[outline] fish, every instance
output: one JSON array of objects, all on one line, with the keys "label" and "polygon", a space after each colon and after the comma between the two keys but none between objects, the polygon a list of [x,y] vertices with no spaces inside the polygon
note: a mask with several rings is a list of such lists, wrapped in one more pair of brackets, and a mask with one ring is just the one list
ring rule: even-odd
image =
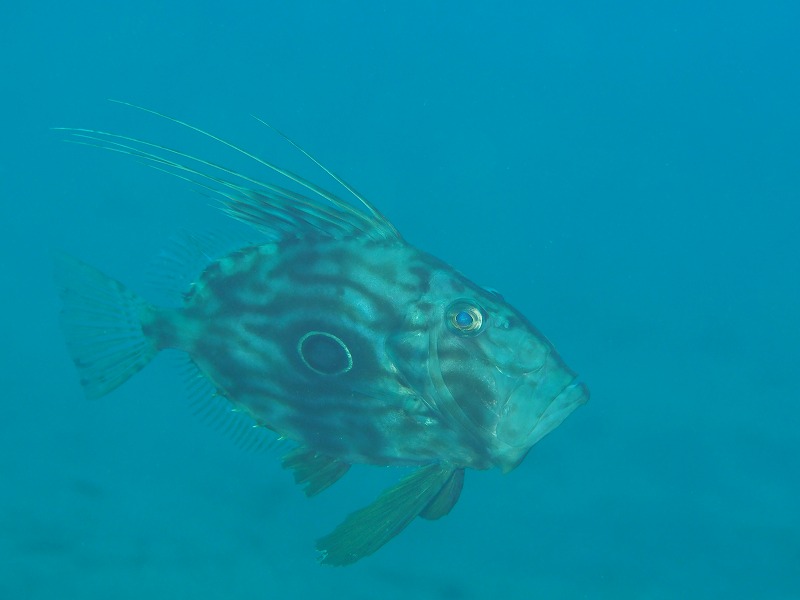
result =
[{"label": "fish", "polygon": [[390,221],[363,195],[284,134],[257,118],[334,180],[349,195],[350,201],[217,135],[163,113],[122,102],[231,150],[281,182],[281,186],[186,152],[130,136],[93,129],[61,128],[69,140],[129,155],[188,181],[218,200],[223,213],[251,227],[257,238],[209,259],[182,292],[177,306],[157,305],[87,263],[64,253],[55,257],[56,279],[62,301],[61,320],[68,350],[87,398],[107,396],[146,366],[161,350],[182,351],[197,377],[207,383],[214,396],[252,423],[252,427],[293,444],[281,460],[308,497],[317,495],[343,477],[353,464],[414,468],[370,504],[354,512],[316,543],[320,563],[336,566],[349,565],[377,551],[418,517],[433,521],[448,514],[460,498],[466,469],[511,471],[521,463],[532,447],[589,398],[588,389],[533,324],[497,292],[480,286],[443,261],[407,243]]}]

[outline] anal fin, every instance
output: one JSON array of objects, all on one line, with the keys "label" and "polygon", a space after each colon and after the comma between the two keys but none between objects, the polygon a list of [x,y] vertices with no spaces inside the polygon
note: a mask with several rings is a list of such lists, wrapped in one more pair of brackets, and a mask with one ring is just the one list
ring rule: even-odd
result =
[{"label": "anal fin", "polygon": [[325,454],[319,453],[304,446],[299,446],[282,457],[282,466],[293,470],[295,482],[303,486],[303,490],[307,496],[311,497],[326,489],[344,475],[351,465],[339,459]]},{"label": "anal fin", "polygon": [[188,398],[194,415],[233,441],[235,445],[244,450],[255,451],[270,447],[275,443],[273,432],[262,426],[258,426],[255,420],[245,411],[240,409],[217,391],[212,382],[205,377],[197,364],[181,352],[176,353],[167,351],[178,369],[183,374]]},{"label": "anal fin", "polygon": [[332,533],[318,540],[317,548],[322,554],[320,561],[324,564],[339,566],[350,564],[373,553],[398,534],[434,500],[453,477],[456,470],[449,464],[433,464],[421,468],[404,478],[396,485],[386,490],[370,505],[349,515]]}]

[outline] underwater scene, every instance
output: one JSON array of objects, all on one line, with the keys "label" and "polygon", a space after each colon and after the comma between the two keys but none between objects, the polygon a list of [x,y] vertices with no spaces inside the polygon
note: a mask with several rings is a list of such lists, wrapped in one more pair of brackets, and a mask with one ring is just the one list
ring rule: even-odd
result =
[{"label": "underwater scene", "polygon": [[800,6],[790,2],[653,4],[424,2],[94,3],[15,4],[0,23],[6,133],[0,161],[4,261],[1,376],[6,392],[0,438],[0,599],[418,598],[423,600],[800,598],[800,389],[800,144]]}]

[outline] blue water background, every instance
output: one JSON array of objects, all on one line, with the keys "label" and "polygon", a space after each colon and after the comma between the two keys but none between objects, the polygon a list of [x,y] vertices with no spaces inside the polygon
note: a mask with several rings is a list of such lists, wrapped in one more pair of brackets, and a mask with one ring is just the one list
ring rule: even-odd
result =
[{"label": "blue water background", "polygon": [[[320,598],[524,599],[800,598],[800,397],[797,384],[800,340],[800,175],[800,6],[797,2],[545,3],[422,2],[15,2],[2,10],[0,65],[4,122],[0,165],[2,237],[0,474],[0,599]],[[279,466],[278,453],[247,453],[189,411],[179,374],[163,358],[103,401],[86,401],[60,335],[48,252],[56,247],[77,255],[144,291],[151,260],[178,230],[213,230],[224,218],[186,184],[119,156],[64,142],[54,126],[93,127],[178,144],[215,159],[231,156],[167,123],[105,100],[109,97],[147,105],[203,126],[328,185],[324,175],[248,115],[257,113],[287,132],[376,203],[411,242],[444,258],[481,284],[497,288],[536,323],[589,385],[593,398],[539,445],[514,473],[469,472],[463,496],[452,514],[437,522],[417,522],[374,556],[344,570],[317,566],[312,542],[400,475],[393,470],[358,468],[320,497],[308,501]]]}]

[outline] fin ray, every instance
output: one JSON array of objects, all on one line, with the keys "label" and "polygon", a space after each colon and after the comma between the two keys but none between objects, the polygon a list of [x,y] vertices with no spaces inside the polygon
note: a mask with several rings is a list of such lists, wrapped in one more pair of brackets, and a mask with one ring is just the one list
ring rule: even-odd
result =
[{"label": "fin ray", "polygon": [[[71,141],[133,156],[142,159],[158,170],[192,183],[222,198],[223,211],[230,216],[269,234],[279,237],[284,234],[301,231],[305,225],[331,236],[331,228],[352,235],[364,235],[373,239],[400,239],[399,234],[387,220],[384,225],[376,216],[358,210],[343,200],[309,182],[304,187],[314,191],[333,205],[329,206],[283,187],[258,180],[223,166],[178,150],[136,138],[99,130],[71,128],[57,128],[70,132],[73,137]],[[247,187],[199,169],[203,166],[241,180],[256,187]],[[200,164],[199,168],[166,158],[167,154],[175,155],[188,162]],[[279,173],[295,182],[300,177],[279,168]]]},{"label": "fin ray", "polygon": [[[335,221],[343,220],[357,227],[360,232],[374,239],[402,239],[398,231],[380,211],[352,186],[325,166],[293,140],[258,117],[257,121],[273,130],[340,185],[360,203],[359,208],[302,176],[274,164],[227,140],[189,123],[151,109],[118,100],[111,100],[116,103],[130,107],[166,120],[214,141],[253,161],[327,201],[331,206],[298,194],[290,193],[284,188],[253,179],[226,167],[168,147],[132,137],[99,130],[61,127],[55,129],[70,132],[73,141],[98,147],[144,159],[159,169],[199,185],[236,203],[251,192],[261,193],[263,197],[273,200],[273,194],[283,201],[292,200],[301,205],[300,212],[310,209],[316,216],[323,213],[333,217]],[[218,176],[202,171],[203,166],[255,185],[254,189],[248,189]],[[224,193],[225,188],[234,189],[236,198],[231,198]],[[183,164],[181,160],[201,166],[196,168]],[[194,180],[192,174],[209,183]],[[180,157],[176,160],[170,160],[169,155]],[[188,177],[179,172],[189,173]]]},{"label": "fin ray", "polygon": [[375,552],[401,531],[428,506],[452,476],[455,470],[451,465],[437,463],[423,467],[404,478],[396,485],[386,490],[370,505],[349,515],[332,533],[318,540],[317,548],[321,553],[320,561],[324,564],[339,566],[350,564]]},{"label": "fin ray", "polygon": [[153,341],[142,332],[141,315],[150,307],[147,303],[116,280],[109,277],[98,270],[68,255],[56,254],[54,258],[56,279],[63,304],[61,319],[71,357],[79,372],[81,383],[88,398],[93,399],[106,395],[121,385],[150,362],[158,350]]},{"label": "fin ray", "polygon": [[462,468],[454,471],[451,476],[420,514],[420,517],[430,520],[438,519],[448,514],[459,499],[461,491],[463,487],[464,475],[464,469]]},{"label": "fin ray", "polygon": [[218,393],[211,382],[204,376],[194,361],[184,355],[174,357],[182,369],[186,392],[193,415],[231,440],[235,445],[243,450],[256,452],[270,447],[274,442],[272,432],[263,427],[258,426],[251,416],[243,411],[237,410],[234,404],[226,397]]},{"label": "fin ray", "polygon": [[153,296],[159,299],[163,305],[184,306],[184,298],[207,267],[221,257],[236,253],[244,248],[265,242],[260,235],[253,233],[251,228],[246,228],[248,236],[243,232],[235,231],[232,227],[241,228],[240,224],[211,232],[194,233],[182,230],[173,236],[148,267],[148,285]]},{"label": "fin ray", "polygon": [[308,497],[314,496],[326,489],[341,478],[350,469],[350,464],[331,456],[317,452],[301,445],[286,454],[282,460],[282,466],[293,470],[295,482],[303,486],[303,490]]}]

